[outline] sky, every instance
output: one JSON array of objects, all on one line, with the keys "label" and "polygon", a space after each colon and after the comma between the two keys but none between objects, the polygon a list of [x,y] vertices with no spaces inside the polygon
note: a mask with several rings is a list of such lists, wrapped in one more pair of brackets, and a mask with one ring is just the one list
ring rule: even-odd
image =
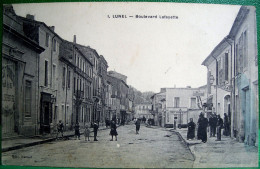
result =
[{"label": "sky", "polygon": [[[77,43],[87,46],[89,46],[97,51],[99,55],[103,55],[108,63],[108,70],[113,70],[118,72],[127,76],[127,84],[128,84],[143,92],[148,91],[159,92],[160,88],[169,87],[184,87],[188,86],[195,87],[206,85],[206,79],[207,71],[206,67],[201,64],[214,48],[229,32],[239,10],[240,6],[230,5],[194,4],[181,3],[113,2],[86,2],[84,3],[51,3],[29,4],[14,4],[14,9],[17,15],[24,16],[31,14],[35,16],[35,20],[44,22],[49,26],[55,26],[55,32],[64,39],[69,41],[73,41],[73,35],[77,35]],[[158,16],[156,18],[136,18],[136,15]],[[174,19],[160,19],[159,17],[164,15],[169,16],[174,16]],[[128,18],[113,18],[113,15],[123,15]]]}]

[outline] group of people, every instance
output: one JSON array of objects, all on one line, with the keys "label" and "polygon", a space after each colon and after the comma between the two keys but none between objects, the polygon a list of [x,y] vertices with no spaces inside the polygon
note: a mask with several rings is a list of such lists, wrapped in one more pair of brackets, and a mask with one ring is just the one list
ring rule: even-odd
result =
[{"label": "group of people", "polygon": [[[113,137],[115,136],[115,140],[117,141],[117,136],[118,134],[116,128],[117,130],[116,122],[112,120],[113,121],[109,122],[111,128],[110,133],[110,134],[112,137],[111,141],[113,141]],[[61,119],[57,125],[57,133],[56,138],[58,139],[59,134],[61,134],[62,139],[63,137],[64,126],[63,124]],[[93,124],[94,140],[94,141],[98,141],[97,138],[97,134],[99,126],[98,121],[95,121]],[[90,141],[89,136],[90,138],[90,133],[91,133],[90,129],[88,125],[86,125],[84,130],[85,142],[86,140]],[[75,133],[75,138],[80,140],[80,127],[79,123],[76,123],[75,127],[74,125]],[[107,121],[106,124],[107,126]]]},{"label": "group of people", "polygon": [[[198,122],[197,123],[198,127],[197,134],[197,138],[198,140],[202,140],[203,144],[207,142],[207,129],[209,125],[210,131],[210,137],[215,137],[216,132],[217,133],[217,137],[216,141],[221,141],[221,131],[224,127],[224,132],[222,133],[226,136],[229,136],[230,134],[230,121],[227,114],[225,112],[224,115],[224,123],[220,115],[212,114],[209,119],[205,118],[203,113],[202,112],[199,116]],[[195,138],[195,134],[196,124],[194,123],[192,118],[191,118],[189,123],[188,124],[188,128],[187,139],[190,140]]]}]

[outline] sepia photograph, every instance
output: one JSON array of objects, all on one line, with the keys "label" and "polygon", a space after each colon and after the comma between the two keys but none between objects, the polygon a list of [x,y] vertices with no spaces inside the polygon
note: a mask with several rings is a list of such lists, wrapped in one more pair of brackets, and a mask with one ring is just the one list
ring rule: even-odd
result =
[{"label": "sepia photograph", "polygon": [[259,115],[257,21],[256,6],[216,4],[158,2],[57,2],[53,3],[25,3],[3,4],[2,19],[2,51],[1,60],[2,66],[1,105],[1,163],[5,166],[28,166],[84,168],[220,168],[259,167],[258,151]]}]

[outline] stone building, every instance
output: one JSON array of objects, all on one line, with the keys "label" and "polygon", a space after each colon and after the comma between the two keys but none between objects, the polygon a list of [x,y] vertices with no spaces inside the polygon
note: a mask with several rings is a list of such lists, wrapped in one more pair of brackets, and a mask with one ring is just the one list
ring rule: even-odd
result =
[{"label": "stone building", "polygon": [[238,140],[245,143],[245,144],[258,146],[258,128],[259,110],[258,87],[258,52],[257,50],[256,11],[255,7],[251,6],[242,6],[240,9],[229,34],[230,39],[234,42],[232,44],[233,53],[233,64],[232,69],[234,74],[232,76],[234,80],[233,85],[234,90],[232,92],[232,102],[233,104],[232,109],[233,111],[231,127],[233,136]]},{"label": "stone building", "polygon": [[107,70],[108,66],[107,62],[103,56],[101,54],[100,56],[98,68],[98,73],[100,77],[100,94],[101,98],[100,103],[101,103],[101,107],[100,122],[103,123],[105,122],[106,113],[108,112],[108,107],[106,103],[106,95],[108,91],[107,90]]},{"label": "stone building", "polygon": [[40,88],[39,79],[40,74],[39,55],[46,49],[40,45],[38,39],[31,39],[27,35],[24,23],[22,21],[15,13],[11,5],[3,5],[3,22],[2,57],[2,111],[1,115],[2,123],[2,138],[13,137],[11,136],[22,135],[30,136],[38,133],[39,111],[38,109],[39,105],[39,94]]},{"label": "stone building", "polygon": [[242,142],[251,145],[258,145],[258,116],[259,110],[258,103],[259,105],[258,94],[258,64],[257,60],[258,56],[257,50],[256,27],[256,13],[254,7],[242,6],[239,11],[237,16],[228,35],[220,42],[202,64],[208,67],[208,100],[213,99],[212,104],[218,114],[220,114],[223,118],[223,113],[227,113],[229,116],[229,120],[231,124],[230,130],[231,136]]},{"label": "stone building", "polygon": [[40,134],[45,133],[50,133],[51,129],[57,122],[56,115],[60,109],[60,105],[58,105],[57,101],[58,81],[57,77],[59,77],[58,64],[59,66],[59,47],[62,41],[62,38],[54,32],[54,26],[48,27],[44,22],[40,22],[35,20],[33,15],[27,14],[26,18],[22,17],[18,17],[23,21],[25,32],[27,36],[34,40],[41,46],[46,50],[40,54],[39,65],[39,71],[41,72],[39,75],[39,84],[40,88],[39,92],[39,103],[40,107],[39,118],[39,122]]},{"label": "stone building", "polygon": [[176,127],[183,124],[187,124],[188,123],[190,118],[193,118],[194,122],[198,122],[199,113],[204,112],[202,107],[203,103],[202,101],[206,99],[205,95],[206,91],[205,87],[196,88],[192,88],[189,86],[185,87],[187,88],[165,88],[164,90],[166,94],[166,105],[165,120],[164,125],[165,123],[165,127],[173,127],[174,121],[174,119],[176,123]]},{"label": "stone building", "polygon": [[121,79],[115,78],[117,77],[113,77],[109,75],[108,76],[108,81],[112,84],[113,88],[113,91],[112,98],[116,99],[115,100],[116,112],[116,118],[120,119],[120,121],[126,121],[128,116],[127,112],[129,104],[128,99],[128,92],[129,86]]},{"label": "stone building", "polygon": [[152,113],[151,112],[152,108],[152,104],[150,103],[141,103],[143,104],[139,104],[135,105],[135,118],[141,118],[145,117],[147,119],[154,119],[154,117]]},{"label": "stone building", "polygon": [[154,94],[151,98],[152,103],[152,107],[151,111],[154,116],[155,125],[161,126],[164,127],[165,115],[163,104],[164,101],[165,103],[166,97],[166,92],[162,92]]}]

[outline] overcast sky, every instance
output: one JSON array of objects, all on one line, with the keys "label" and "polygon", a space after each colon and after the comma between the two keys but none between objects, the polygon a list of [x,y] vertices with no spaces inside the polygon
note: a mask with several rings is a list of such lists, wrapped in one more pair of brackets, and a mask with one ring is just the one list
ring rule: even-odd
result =
[{"label": "overcast sky", "polygon": [[[35,15],[36,20],[45,22],[49,26],[55,26],[55,32],[66,40],[73,41],[73,35],[77,35],[77,43],[88,46],[95,49],[99,54],[104,56],[107,61],[109,66],[108,70],[114,70],[127,76],[127,83],[133,86],[142,92],[147,91],[159,92],[161,87],[184,87],[189,86],[194,87],[198,87],[206,84],[206,67],[202,66],[201,64],[214,48],[229,32],[240,7],[241,6],[199,4],[156,3],[112,3],[103,2],[101,3],[65,3],[17,4],[13,5],[16,13],[22,16],[29,14]],[[134,15],[157,15],[157,17],[165,15],[170,16],[178,16],[178,19],[136,19]],[[111,15],[127,15],[128,18],[114,19]],[[129,19],[129,15],[134,17]]]}]

